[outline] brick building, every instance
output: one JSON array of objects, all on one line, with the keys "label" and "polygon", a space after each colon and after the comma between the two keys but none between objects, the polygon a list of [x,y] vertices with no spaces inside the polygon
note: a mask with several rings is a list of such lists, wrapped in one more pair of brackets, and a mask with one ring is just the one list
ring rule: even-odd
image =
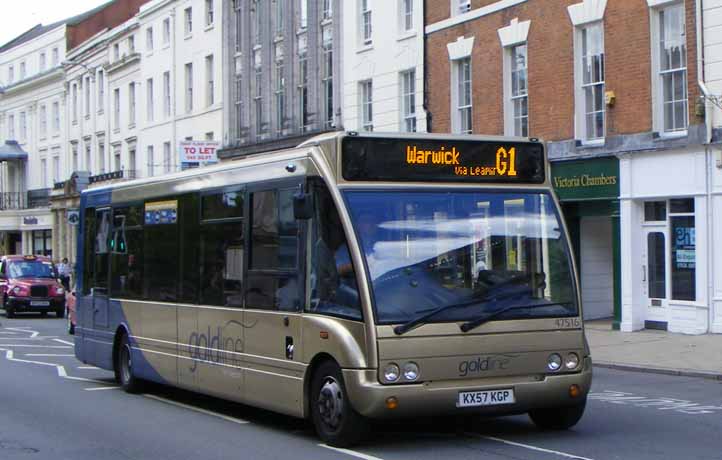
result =
[{"label": "brick building", "polygon": [[431,132],[481,133],[536,137],[547,141],[553,180],[565,211],[580,271],[586,318],[612,317],[620,329],[661,328],[688,333],[722,332],[722,308],[715,308],[711,254],[714,231],[709,213],[712,192],[708,186],[715,173],[708,158],[710,137],[705,125],[705,104],[701,98],[698,54],[702,48],[695,0],[470,0],[426,1],[425,37],[426,95]]}]

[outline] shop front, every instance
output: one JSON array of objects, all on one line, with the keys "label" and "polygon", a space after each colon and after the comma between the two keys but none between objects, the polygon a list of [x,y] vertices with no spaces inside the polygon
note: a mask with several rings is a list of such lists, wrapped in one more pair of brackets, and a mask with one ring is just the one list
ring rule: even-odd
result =
[{"label": "shop front", "polygon": [[622,330],[659,329],[690,334],[702,334],[710,331],[710,306],[708,280],[711,263],[710,227],[707,182],[708,169],[705,150],[687,149],[628,154],[620,156],[621,192],[622,250],[624,263],[622,270]]},{"label": "shop front", "polygon": [[621,319],[621,293],[619,189],[619,161],[615,156],[594,159],[552,162],[551,173],[553,185],[562,206],[574,250],[581,283],[584,318],[588,320],[608,318],[613,319],[613,327],[619,330]]}]

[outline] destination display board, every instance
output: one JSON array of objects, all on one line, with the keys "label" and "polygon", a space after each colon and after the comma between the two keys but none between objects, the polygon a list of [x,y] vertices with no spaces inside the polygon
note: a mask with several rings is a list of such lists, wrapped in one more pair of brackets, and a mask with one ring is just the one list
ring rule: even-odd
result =
[{"label": "destination display board", "polygon": [[503,183],[538,184],[545,182],[545,174],[543,145],[538,142],[507,142],[495,140],[454,140],[368,137],[364,136],[347,136],[342,141],[342,177],[349,181],[393,181]]}]

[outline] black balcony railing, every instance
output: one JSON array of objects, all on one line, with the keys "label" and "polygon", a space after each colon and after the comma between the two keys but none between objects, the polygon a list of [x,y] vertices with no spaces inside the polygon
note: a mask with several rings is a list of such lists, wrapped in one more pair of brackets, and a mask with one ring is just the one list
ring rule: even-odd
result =
[{"label": "black balcony railing", "polygon": [[115,171],[92,176],[90,176],[89,181],[91,184],[95,183],[104,182],[112,180],[123,179],[124,177],[124,173],[124,170]]},{"label": "black balcony railing", "polygon": [[15,192],[4,192],[0,194],[0,210],[7,210],[26,209],[27,197],[25,193]]},{"label": "black balcony railing", "polygon": [[29,190],[27,193],[27,198],[28,208],[35,208],[46,207],[50,206],[50,188],[46,189]]}]

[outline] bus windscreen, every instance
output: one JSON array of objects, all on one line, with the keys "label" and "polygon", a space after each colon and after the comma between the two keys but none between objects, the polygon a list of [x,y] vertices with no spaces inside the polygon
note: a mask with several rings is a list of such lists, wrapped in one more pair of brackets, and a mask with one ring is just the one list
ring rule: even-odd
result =
[{"label": "bus windscreen", "polygon": [[502,183],[540,184],[545,181],[543,144],[536,142],[513,142],[492,140],[460,140],[398,139],[348,136],[342,140],[342,175],[346,181],[391,181]]}]

